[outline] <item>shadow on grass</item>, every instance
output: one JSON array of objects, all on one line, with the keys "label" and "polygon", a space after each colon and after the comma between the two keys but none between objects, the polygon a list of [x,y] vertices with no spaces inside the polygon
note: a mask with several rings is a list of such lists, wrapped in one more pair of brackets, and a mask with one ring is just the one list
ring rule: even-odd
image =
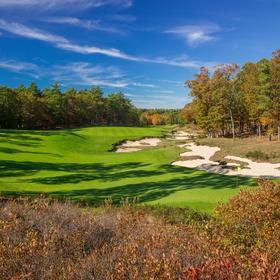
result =
[{"label": "shadow on grass", "polygon": [[81,129],[71,129],[67,130],[62,130],[48,131],[26,130],[0,130],[0,143],[6,143],[20,146],[31,147],[37,147],[42,145],[42,143],[40,143],[44,140],[40,137],[53,136],[57,136],[55,135],[64,136],[73,136],[84,139],[84,137],[78,134],[79,130]]},{"label": "shadow on grass", "polygon": [[[60,176],[38,178],[28,179],[28,182],[53,185],[68,184],[72,188],[71,184],[76,184],[85,181],[90,181],[99,180],[109,182],[113,182],[106,188],[93,188],[69,190],[48,192],[48,194],[56,197],[77,200],[91,204],[99,204],[110,197],[116,205],[124,198],[137,197],[140,202],[148,202],[160,199],[179,191],[195,189],[235,189],[242,185],[252,186],[256,185],[255,180],[246,178],[239,178],[237,183],[236,177],[226,176],[208,173],[185,168],[168,165],[163,165],[159,166],[153,170],[144,170],[150,165],[137,162],[133,162],[111,165],[105,165],[100,163],[86,164],[62,163],[44,163],[22,162],[0,161],[0,173],[2,178],[6,171],[6,176],[11,176],[11,172],[18,173],[18,177],[22,175],[26,170],[28,175],[42,170],[55,171],[67,171],[71,170],[72,174]],[[116,181],[126,178],[143,178],[147,177],[147,182],[135,183],[111,187],[113,184],[117,185]],[[33,195],[39,194],[39,192],[19,192],[5,191],[1,194],[6,196]],[[153,176],[163,175],[167,173],[172,173],[180,178],[173,178],[168,180],[152,181],[161,179]]]},{"label": "shadow on grass", "polygon": [[[20,161],[22,162],[7,160],[0,160],[0,177],[10,177],[12,172],[13,176],[21,176],[26,173],[26,175],[34,174],[43,171],[66,172],[72,173],[72,174],[60,176],[31,179],[27,182],[33,183],[34,182],[46,184],[56,184],[73,183],[73,180],[77,182],[87,180],[86,176],[93,179],[90,180],[101,179],[114,179],[114,177],[118,178],[124,178],[130,174],[133,176],[133,172],[136,172],[134,177],[143,175],[143,177],[145,173],[145,169],[141,174],[141,170],[136,168],[145,167],[149,165],[149,164],[138,162],[132,162],[117,164],[109,165],[105,165],[101,163],[89,163],[85,164],[75,163],[54,163],[42,162]],[[154,175],[158,174],[156,170]],[[127,170],[124,172],[121,170]],[[75,180],[75,176],[77,177]]]},{"label": "shadow on grass", "polygon": [[[0,129],[0,137],[10,137],[14,139],[25,140],[43,141],[40,137],[49,136],[57,136],[55,135],[66,136],[71,135],[76,136],[81,138],[85,138],[84,137],[78,134],[76,134],[82,130],[78,128],[77,129],[73,129],[53,130],[18,130]],[[40,136],[38,137],[33,137],[35,136]]]},{"label": "shadow on grass", "polygon": [[57,157],[64,157],[59,154],[44,152],[27,151],[16,149],[4,147],[0,147],[0,153],[15,154],[23,153],[26,154],[30,154],[45,155],[49,155]]}]

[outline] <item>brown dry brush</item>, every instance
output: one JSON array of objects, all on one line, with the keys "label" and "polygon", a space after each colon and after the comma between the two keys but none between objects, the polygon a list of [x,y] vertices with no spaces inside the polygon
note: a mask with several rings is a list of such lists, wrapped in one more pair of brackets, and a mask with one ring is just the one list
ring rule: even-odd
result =
[{"label": "brown dry brush", "polygon": [[61,203],[44,198],[40,198],[25,201],[15,200],[1,201],[0,206],[0,279],[12,279],[16,280],[31,279],[107,279],[231,279],[280,279],[280,250],[279,246],[280,240],[280,184],[261,181],[261,187],[255,191],[244,191],[230,200],[228,204],[219,206],[211,220],[199,226],[195,223],[184,224],[180,223],[172,224],[168,223],[165,218],[160,219],[158,215],[154,216],[149,209],[125,206],[119,209],[107,207],[100,213],[95,215],[72,204]]}]

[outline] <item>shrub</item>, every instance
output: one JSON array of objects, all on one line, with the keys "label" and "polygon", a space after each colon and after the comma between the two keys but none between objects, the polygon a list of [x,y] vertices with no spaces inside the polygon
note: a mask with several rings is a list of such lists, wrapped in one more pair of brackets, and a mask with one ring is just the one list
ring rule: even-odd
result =
[{"label": "shrub", "polygon": [[266,161],[269,160],[270,157],[268,157],[270,156],[260,150],[255,150],[253,151],[249,151],[246,155],[246,157],[258,160],[262,160]]},{"label": "shrub", "polygon": [[230,200],[227,204],[217,207],[215,212],[214,219],[210,222],[213,228],[218,234],[225,245],[238,250],[239,253],[245,253],[249,251],[253,248],[262,251],[263,253],[270,252],[271,257],[276,258],[276,255],[280,253],[280,246],[279,242],[280,238],[280,184],[264,180],[260,180],[259,183],[261,188],[251,191],[244,190],[232,198]]},{"label": "shrub", "polygon": [[47,279],[118,279],[122,280],[133,279],[280,279],[280,247],[280,207],[280,184],[260,180],[260,187],[254,191],[243,191],[231,199],[228,204],[219,206],[211,220],[208,216],[189,209],[174,209],[169,207],[145,206],[133,206],[125,205],[121,208],[107,207],[95,215],[90,211],[81,209],[77,206],[65,203],[61,203],[44,198],[25,200],[9,200],[0,202],[0,279],[32,280]]},{"label": "shrub", "polygon": [[183,208],[179,207],[171,207],[163,205],[146,205],[144,206],[137,206],[136,208],[137,210],[141,210],[147,213],[162,219],[167,223],[174,224],[186,224],[190,225],[203,226],[208,223],[211,217],[209,214],[205,213],[186,207]]}]

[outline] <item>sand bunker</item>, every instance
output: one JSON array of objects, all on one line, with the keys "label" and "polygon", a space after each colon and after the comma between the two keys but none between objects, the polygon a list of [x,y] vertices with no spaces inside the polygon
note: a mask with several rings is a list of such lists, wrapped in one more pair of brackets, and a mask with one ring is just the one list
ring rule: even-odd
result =
[{"label": "sand bunker", "polygon": [[188,144],[184,145],[184,147],[188,148],[190,151],[183,153],[180,154],[181,157],[185,157],[198,156],[202,159],[186,160],[177,161],[171,164],[174,165],[191,168],[195,168],[201,170],[217,173],[224,174],[228,173],[228,169],[232,169],[236,167],[236,165],[234,164],[230,164],[225,166],[218,163],[210,160],[211,157],[218,151],[220,151],[220,148],[216,147],[203,146],[199,146],[193,143]]},{"label": "sand bunker", "polygon": [[176,140],[187,140],[194,139],[192,138],[196,135],[187,132],[181,131],[177,131],[177,132],[173,134],[173,138]]},{"label": "sand bunker", "polygon": [[144,139],[143,139],[135,141],[127,141],[120,146],[125,147],[143,147],[150,146],[154,147],[158,145],[161,141],[160,139],[156,138],[146,138]]},{"label": "sand bunker", "polygon": [[259,177],[276,178],[280,177],[280,164],[264,163],[260,163],[254,162],[248,159],[234,156],[228,156],[224,158],[227,159],[239,161],[248,164],[245,169],[237,168],[239,165],[234,163],[222,164],[209,160],[218,151],[220,151],[220,147],[199,146],[193,143],[188,144],[182,146],[187,147],[191,151],[180,154],[181,157],[192,156],[199,156],[205,158],[203,159],[187,160],[177,161],[171,164],[184,167],[193,168],[200,170],[227,175],[236,175],[250,177]]},{"label": "sand bunker", "polygon": [[255,162],[246,158],[244,158],[233,156],[226,156],[225,159],[229,159],[233,160],[240,161],[247,163],[249,165],[245,168],[247,169],[242,169],[238,172],[234,171],[229,172],[229,175],[240,175],[257,177],[261,176],[266,177],[280,177],[280,170],[277,168],[280,168],[280,162],[279,164],[265,163],[261,163]]},{"label": "sand bunker", "polygon": [[123,153],[136,152],[142,150],[138,148],[119,148],[114,152],[119,153]]},{"label": "sand bunker", "polygon": [[[188,157],[191,159],[185,159],[174,162],[171,164],[173,165],[202,170],[213,173],[228,175],[234,175],[250,177],[280,178],[280,164],[264,163],[260,163],[244,158],[233,156],[226,156],[225,159],[246,163],[246,168],[241,169],[239,164],[233,163],[222,164],[209,159],[217,153],[221,149],[218,147],[200,146],[193,143],[187,143],[197,135],[182,131],[178,131],[172,135],[172,140],[184,140],[187,142],[177,145],[181,148],[186,148],[191,151],[188,151],[180,154],[181,158]],[[116,150],[117,153],[127,153],[140,151],[148,147],[156,147],[161,143],[161,139],[157,138],[147,138],[135,141],[127,141],[120,145]],[[193,159],[190,157],[200,157],[199,159]]]},{"label": "sand bunker", "polygon": [[161,142],[162,141],[158,138],[147,138],[143,139],[134,141],[127,141],[122,144],[118,147],[117,148],[115,152],[118,153],[126,153],[139,151],[146,147],[154,147],[158,146]]}]

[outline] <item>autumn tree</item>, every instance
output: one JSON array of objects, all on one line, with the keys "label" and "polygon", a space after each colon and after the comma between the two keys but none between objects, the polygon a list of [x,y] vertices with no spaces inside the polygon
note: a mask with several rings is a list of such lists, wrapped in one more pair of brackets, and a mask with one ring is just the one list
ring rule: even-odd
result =
[{"label": "autumn tree", "polygon": [[[187,87],[190,89],[190,95],[193,99],[192,103],[183,109],[181,114],[191,113],[189,108],[195,108],[194,114],[193,118],[200,127],[207,131],[209,136],[225,135],[229,133],[229,127],[231,132],[230,134],[235,138],[236,133],[242,134],[245,132],[252,133],[257,133],[260,137],[263,131],[270,136],[273,132],[278,131],[278,137],[280,140],[280,50],[274,52],[271,60],[263,59],[256,63],[247,62],[240,70],[236,64],[220,65],[214,67],[211,76],[207,68],[202,67],[197,75],[193,79],[186,82]],[[191,115],[187,117],[191,120]]]},{"label": "autumn tree", "polygon": [[280,140],[280,49],[273,53],[273,57],[271,61],[270,84],[270,93],[269,114],[275,127],[277,128],[278,138],[279,142]]}]

